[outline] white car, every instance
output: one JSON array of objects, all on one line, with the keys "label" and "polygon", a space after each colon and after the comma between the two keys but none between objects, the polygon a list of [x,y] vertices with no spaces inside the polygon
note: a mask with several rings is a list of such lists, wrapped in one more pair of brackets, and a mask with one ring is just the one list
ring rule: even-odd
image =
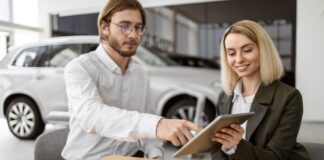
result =
[{"label": "white car", "polygon": [[[99,40],[98,36],[72,36],[53,38],[38,42],[10,48],[8,54],[0,63],[0,108],[3,112],[7,120],[9,128],[14,135],[21,139],[33,139],[43,132],[45,124],[51,122],[68,121],[68,116],[67,97],[65,92],[64,75],[63,77],[64,67],[68,62],[82,53],[86,53],[93,50],[97,47]],[[218,70],[184,67],[178,65],[170,59],[163,56],[159,56],[140,46],[136,54],[133,59],[142,64],[149,73],[153,103],[157,107],[156,113],[169,118],[187,119],[205,124],[214,119],[215,115],[215,105],[221,88],[219,83],[220,75]],[[204,108],[204,112],[195,112],[198,105],[198,111]]]}]

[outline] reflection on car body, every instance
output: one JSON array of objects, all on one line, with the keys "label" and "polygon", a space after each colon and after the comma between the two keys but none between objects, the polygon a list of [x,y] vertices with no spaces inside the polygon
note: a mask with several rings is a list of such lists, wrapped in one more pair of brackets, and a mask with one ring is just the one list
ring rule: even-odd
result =
[{"label": "reflection on car body", "polygon": [[[0,106],[7,119],[10,130],[17,137],[23,139],[29,139],[37,137],[43,130],[45,124],[49,122],[68,121],[67,106],[67,100],[63,75],[64,67],[69,61],[83,53],[87,53],[93,50],[97,47],[99,40],[97,36],[74,36],[55,38],[11,48],[8,55],[0,62]],[[215,117],[215,106],[219,93],[221,90],[219,83],[219,70],[184,67],[178,65],[170,59],[158,57],[150,51],[140,46],[136,54],[133,59],[142,65],[148,71],[151,84],[151,92],[153,99],[153,105],[156,106],[156,113],[169,118],[178,118],[194,120],[197,95],[202,95],[205,100],[205,106],[200,118],[205,125]]]}]

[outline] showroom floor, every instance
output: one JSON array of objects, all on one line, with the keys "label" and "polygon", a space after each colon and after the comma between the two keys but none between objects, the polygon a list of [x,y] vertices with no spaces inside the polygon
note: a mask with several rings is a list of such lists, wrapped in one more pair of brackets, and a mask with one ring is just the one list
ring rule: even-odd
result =
[{"label": "showroom floor", "polygon": [[[20,140],[14,137],[10,132],[7,126],[6,121],[3,117],[0,117],[0,159],[5,160],[19,160],[23,159],[28,160],[34,160],[33,154],[34,140]],[[324,142],[324,123],[316,123],[304,122],[301,127],[299,135],[298,140],[302,142]],[[165,159],[171,159],[172,155],[176,150],[175,148],[168,146],[170,145],[165,145]],[[61,125],[46,125],[46,132],[54,129],[64,127]],[[210,159],[209,155],[205,155],[204,158],[198,158],[201,159],[208,160]],[[180,159],[198,159],[196,158],[190,158],[186,157]]]}]

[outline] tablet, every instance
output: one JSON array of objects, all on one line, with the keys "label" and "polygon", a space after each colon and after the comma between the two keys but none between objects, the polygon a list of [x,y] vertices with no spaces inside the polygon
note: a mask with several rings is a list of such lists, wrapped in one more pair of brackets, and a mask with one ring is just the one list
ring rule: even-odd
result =
[{"label": "tablet", "polygon": [[254,115],[254,112],[250,112],[246,113],[232,114],[221,115],[216,118],[201,131],[195,136],[187,143],[183,146],[175,153],[174,152],[173,157],[178,157],[190,154],[198,153],[202,152],[207,151],[213,147],[216,143],[216,142],[211,141],[211,139],[214,135],[216,133],[220,131],[220,129],[225,128],[223,127],[228,127],[233,123],[241,124],[245,122],[248,118]]}]

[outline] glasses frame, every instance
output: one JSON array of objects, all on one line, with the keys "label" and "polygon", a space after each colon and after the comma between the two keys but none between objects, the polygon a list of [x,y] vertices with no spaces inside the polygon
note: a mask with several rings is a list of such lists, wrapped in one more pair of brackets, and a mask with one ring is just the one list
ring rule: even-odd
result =
[{"label": "glasses frame", "polygon": [[[136,28],[140,26],[138,25],[132,25],[127,23],[121,24],[110,21],[108,22],[112,24],[113,24],[119,27],[120,27],[121,31],[122,34],[127,35],[131,34],[134,30],[135,32],[135,33],[139,35],[144,35],[142,34],[146,31],[146,27],[143,25],[142,24],[140,29]],[[127,25],[127,27],[124,26]]]}]

